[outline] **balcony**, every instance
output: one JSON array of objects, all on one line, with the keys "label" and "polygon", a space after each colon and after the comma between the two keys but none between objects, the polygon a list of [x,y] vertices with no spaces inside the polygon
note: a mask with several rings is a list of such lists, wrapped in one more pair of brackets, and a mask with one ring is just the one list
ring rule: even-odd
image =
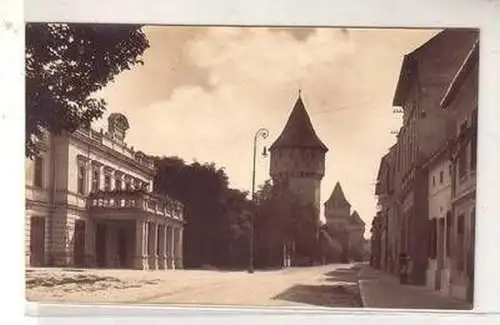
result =
[{"label": "balcony", "polygon": [[105,212],[108,214],[111,212],[130,214],[131,213],[137,214],[139,212],[156,215],[156,216],[181,220],[183,219],[183,207],[181,203],[168,197],[153,193],[148,193],[141,190],[124,190],[122,191],[102,191],[91,193],[87,198],[87,207],[91,213],[96,214],[100,212]]}]

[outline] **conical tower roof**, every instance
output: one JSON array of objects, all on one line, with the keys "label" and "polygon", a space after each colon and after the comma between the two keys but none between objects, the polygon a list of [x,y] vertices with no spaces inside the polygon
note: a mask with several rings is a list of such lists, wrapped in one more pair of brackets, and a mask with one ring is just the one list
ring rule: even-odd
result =
[{"label": "conical tower roof", "polygon": [[361,219],[357,211],[353,211],[353,213],[352,213],[349,221],[351,224],[364,225],[365,225],[364,221]]},{"label": "conical tower roof", "polygon": [[351,205],[346,199],[340,184],[341,183],[337,182],[332,193],[329,198],[326,202],[325,204],[332,205],[336,207],[350,207]]},{"label": "conical tower roof", "polygon": [[317,148],[327,153],[328,149],[324,143],[320,140],[315,131],[301,97],[300,93],[285,126],[282,132],[275,142],[271,145],[270,150],[281,148]]}]

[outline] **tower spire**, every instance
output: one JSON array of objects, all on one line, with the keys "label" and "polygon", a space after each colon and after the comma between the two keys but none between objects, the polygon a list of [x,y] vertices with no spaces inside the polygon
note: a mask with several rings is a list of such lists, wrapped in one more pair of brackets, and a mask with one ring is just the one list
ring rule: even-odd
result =
[{"label": "tower spire", "polygon": [[298,93],[298,97],[301,98],[302,90],[299,86]]}]

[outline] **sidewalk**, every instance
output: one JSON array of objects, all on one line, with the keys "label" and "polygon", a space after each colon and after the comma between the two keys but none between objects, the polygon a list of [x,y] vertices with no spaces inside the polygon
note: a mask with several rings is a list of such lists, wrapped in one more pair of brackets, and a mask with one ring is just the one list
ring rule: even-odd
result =
[{"label": "sidewalk", "polygon": [[433,291],[423,286],[401,285],[396,277],[373,268],[369,266],[364,266],[359,274],[359,288],[364,307],[371,308],[419,309],[444,309],[469,310],[473,308],[469,303],[456,299],[441,296],[438,292]]}]

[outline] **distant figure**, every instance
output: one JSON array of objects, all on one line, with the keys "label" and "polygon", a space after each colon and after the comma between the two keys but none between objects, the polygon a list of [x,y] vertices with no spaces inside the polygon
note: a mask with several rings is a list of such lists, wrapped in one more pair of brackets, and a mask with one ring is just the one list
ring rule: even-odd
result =
[{"label": "distant figure", "polygon": [[411,282],[410,280],[413,268],[413,261],[410,256],[408,256],[406,257],[407,261],[406,276],[406,284],[409,284]]},{"label": "distant figure", "polygon": [[408,259],[406,253],[400,253],[399,258],[399,270],[400,284],[407,284],[408,280]]}]

